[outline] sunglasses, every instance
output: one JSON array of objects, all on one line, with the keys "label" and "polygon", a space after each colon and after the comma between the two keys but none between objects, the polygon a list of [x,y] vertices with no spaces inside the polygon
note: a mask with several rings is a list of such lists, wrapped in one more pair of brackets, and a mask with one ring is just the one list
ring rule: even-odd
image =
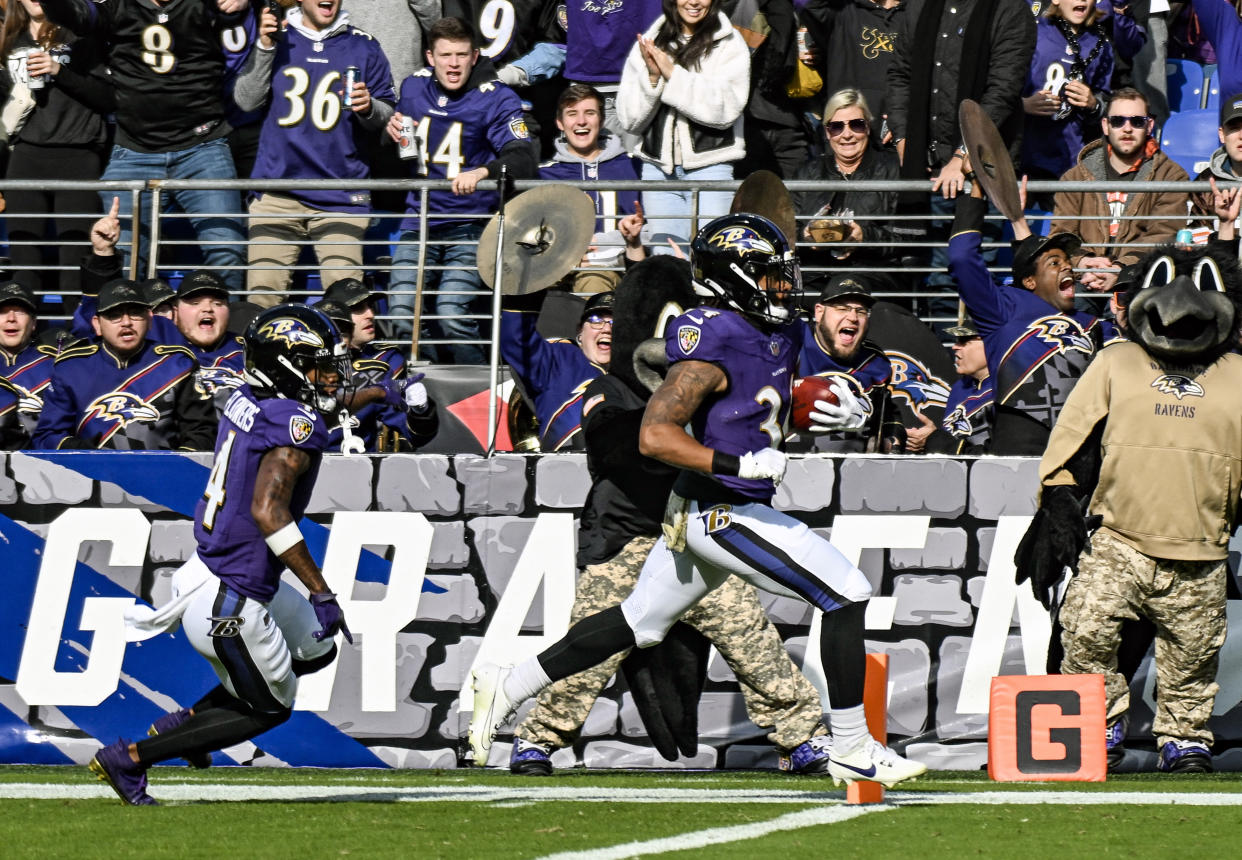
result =
[{"label": "sunglasses", "polygon": [[843,303],[834,303],[826,305],[830,308],[839,313],[845,314],[852,313],[856,314],[859,318],[868,318],[871,314],[871,308],[862,305]]},{"label": "sunglasses", "polygon": [[1107,120],[1110,126],[1115,129],[1120,129],[1128,124],[1134,128],[1145,128],[1150,120],[1148,116],[1143,115],[1141,116],[1108,116]]},{"label": "sunglasses", "polygon": [[825,127],[830,137],[836,137],[843,133],[847,125],[851,131],[861,134],[868,131],[868,124],[866,120],[862,118],[855,118],[848,121],[830,121],[825,123]]}]

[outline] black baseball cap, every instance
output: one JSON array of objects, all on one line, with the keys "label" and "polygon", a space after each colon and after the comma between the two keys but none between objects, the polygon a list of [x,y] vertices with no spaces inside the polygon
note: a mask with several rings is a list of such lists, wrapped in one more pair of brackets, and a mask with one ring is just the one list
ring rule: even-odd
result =
[{"label": "black baseball cap", "polygon": [[176,294],[178,298],[185,299],[200,293],[209,292],[221,295],[227,299],[230,293],[229,288],[220,276],[211,271],[197,270],[185,275],[179,285]]},{"label": "black baseball cap", "polygon": [[150,307],[139,284],[133,280],[117,279],[103,285],[99,293],[96,314],[102,314],[126,305],[137,305],[146,309]]},{"label": "black baseball cap", "polygon": [[371,299],[373,293],[361,280],[346,277],[333,282],[325,291],[324,300],[335,302],[350,309]]},{"label": "black baseball cap", "polygon": [[1020,286],[1023,279],[1034,274],[1038,257],[1049,251],[1059,249],[1064,250],[1067,255],[1072,257],[1081,247],[1081,239],[1076,234],[1068,232],[1060,232],[1048,236],[1032,235],[1014,244],[1012,272],[1015,284]]},{"label": "black baseball cap", "polygon": [[348,307],[338,301],[330,299],[325,299],[313,306],[330,319],[336,326],[339,332],[344,335],[352,335],[354,326],[352,315]]},{"label": "black baseball cap", "polygon": [[876,300],[872,295],[870,289],[862,282],[851,276],[838,274],[833,276],[824,287],[817,301],[820,304],[825,304],[846,296],[858,297],[867,307],[873,306]]},{"label": "black baseball cap", "polygon": [[1242,92],[1232,96],[1226,100],[1222,101],[1220,109],[1220,120],[1219,124],[1222,128],[1231,121],[1235,119],[1242,118]]},{"label": "black baseball cap", "polygon": [[140,287],[148,305],[153,309],[177,297],[177,294],[168,281],[162,278],[156,277],[141,282]]},{"label": "black baseball cap", "polygon": [[611,317],[613,313],[615,296],[613,290],[596,294],[587,300],[580,317],[579,325],[584,324],[588,318],[594,315],[605,315]]},{"label": "black baseball cap", "polygon": [[24,285],[16,281],[0,282],[0,305],[15,303],[24,305],[32,312],[37,312],[38,308],[33,293]]}]

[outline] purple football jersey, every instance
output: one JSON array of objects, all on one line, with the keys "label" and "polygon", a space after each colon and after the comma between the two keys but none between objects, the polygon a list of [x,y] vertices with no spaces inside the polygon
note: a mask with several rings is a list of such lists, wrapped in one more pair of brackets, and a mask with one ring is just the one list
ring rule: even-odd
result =
[{"label": "purple football jersey", "polygon": [[[495,159],[506,144],[529,140],[520,98],[500,81],[490,81],[449,95],[439,85],[429,67],[403,81],[397,112],[415,119],[420,158],[409,162],[415,177],[452,180],[461,172],[485,166]],[[472,215],[494,212],[499,202],[498,194],[484,186],[472,194],[456,195],[446,190],[431,191],[428,196],[429,212],[443,217],[429,219],[429,227],[440,227],[453,223],[472,223]],[[409,213],[419,213],[421,204],[419,191],[410,191],[406,201]],[[419,230],[419,218],[415,216],[402,221],[401,230]]]},{"label": "purple football jersey", "polygon": [[[688,360],[703,361],[717,365],[727,374],[729,382],[726,393],[709,396],[692,418],[693,436],[707,447],[737,456],[770,447],[782,448],[790,405],[796,352],[792,326],[784,326],[767,334],[735,312],[700,307],[677,318],[671,325],[665,346],[669,363]],[[765,501],[771,498],[775,488],[772,481],[718,475],[713,477],[738,494]]]},{"label": "purple football jersey", "polygon": [[213,573],[240,594],[266,603],[275,596],[283,567],[269,549],[250,512],[260,461],[266,452],[278,447],[292,447],[304,450],[311,456],[311,467],[297,479],[289,506],[295,523],[300,520],[308,503],[329,436],[325,421],[312,407],[291,400],[275,398],[257,399],[248,384],[240,386],[230,398],[220,419],[213,466],[203,496],[196,507],[195,530],[199,556]]}]

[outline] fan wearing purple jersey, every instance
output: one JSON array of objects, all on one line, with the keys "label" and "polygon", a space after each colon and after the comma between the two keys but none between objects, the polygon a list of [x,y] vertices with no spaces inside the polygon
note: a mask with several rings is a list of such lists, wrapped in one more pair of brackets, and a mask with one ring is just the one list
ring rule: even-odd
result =
[{"label": "fan wearing purple jersey", "polygon": [[[498,193],[480,182],[497,179],[503,165],[511,179],[535,178],[537,160],[517,95],[504,84],[490,80],[476,68],[480,56],[473,27],[459,18],[443,18],[431,28],[426,55],[429,68],[404,80],[397,109],[387,127],[393,142],[401,139],[403,118],[413,118],[420,157],[410,163],[416,177],[451,181],[451,190],[429,192],[423,289],[433,294],[432,313],[441,337],[439,359],[442,363],[481,364],[488,360],[478,318],[486,295],[476,267],[477,242],[488,216],[498,205]],[[409,337],[417,286],[421,211],[420,192],[415,190],[406,197],[408,217],[401,223],[402,233],[394,254],[388,299],[397,336]]]},{"label": "fan wearing purple jersey", "polygon": [[[280,25],[270,8],[262,10],[259,38],[236,84],[233,97],[244,111],[266,106],[252,179],[367,179],[371,168],[364,157],[365,139],[379,134],[392,114],[395,100],[389,64],[376,39],[350,25],[348,11],[341,8],[340,0],[303,0],[286,14],[284,36],[277,41]],[[295,263],[303,243],[314,243],[323,285],[345,278],[362,278],[363,236],[370,220],[371,202],[369,189],[303,189],[261,192],[250,202],[249,300],[266,307],[279,303],[291,280],[290,266]],[[343,92],[345,71],[351,67],[360,70],[349,94]]]},{"label": "fan wearing purple jersey", "polygon": [[[146,771],[156,763],[179,758],[203,765],[211,752],[248,740],[285,722],[292,712],[298,676],[322,668],[336,658],[335,633],[353,641],[340,608],[296,525],[305,512],[328,440],[327,416],[336,410],[336,388],[345,375],[346,353],[334,326],[324,315],[303,305],[288,305],[263,311],[245,333],[246,382],[232,395],[218,430],[214,462],[195,514],[196,553],[173,575],[171,600],[157,609],[137,605],[125,614],[129,641],[142,641],[181,625],[188,641],[212,666],[222,683],[193,705],[159,718],[147,733],[153,737],[134,743],[121,739],[98,750],[89,767],[129,805],[156,805],[146,790]],[[310,593],[309,601],[281,579],[287,567]]]},{"label": "fan wearing purple jersey", "polygon": [[[714,219],[697,234],[690,248],[694,290],[709,303],[673,320],[666,346],[669,372],[646,406],[640,432],[639,451],[682,470],[674,485],[661,538],[649,554],[633,593],[620,605],[579,621],[560,642],[511,668],[481,664],[472,675],[474,699],[469,736],[476,763],[485,764],[494,733],[516,706],[554,681],[591,667],[624,648],[654,646],[687,609],[734,574],[772,593],[804,600],[824,614],[821,652],[831,703],[825,703],[833,735],[828,769],[835,782],[874,781],[890,786],[923,773],[926,766],[906,759],[873,738],[867,729],[862,702],[865,669],[864,618],[872,587],[864,574],[806,525],[770,507],[771,498],[787,467],[781,446],[788,420],[798,343],[791,324],[801,277],[797,258],[778,227],[764,217],[741,213]],[[849,421],[848,409],[819,401],[820,424],[828,431]]]}]

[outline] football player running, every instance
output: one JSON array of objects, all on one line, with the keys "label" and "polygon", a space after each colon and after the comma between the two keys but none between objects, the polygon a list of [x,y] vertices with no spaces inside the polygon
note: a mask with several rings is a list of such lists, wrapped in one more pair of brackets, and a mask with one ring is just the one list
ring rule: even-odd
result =
[{"label": "football player running", "polygon": [[[633,593],[620,605],[584,619],[547,650],[510,668],[481,664],[472,676],[474,699],[469,737],[475,762],[485,765],[494,733],[518,705],[554,681],[590,667],[624,648],[657,644],[681,614],[733,574],[770,592],[803,599],[827,615],[820,649],[831,703],[825,703],[833,736],[828,770],[836,783],[869,780],[889,786],[924,773],[926,766],[903,758],[868,734],[862,702],[865,669],[864,614],[872,589],[865,575],[806,525],[770,507],[770,500],[787,467],[783,445],[798,347],[793,320],[801,278],[797,259],[778,227],[760,215],[732,214],[713,220],[701,230],[690,247],[695,289],[709,303],[675,319],[666,345],[669,373],[646,407],[640,433],[640,451],[682,469],[669,502],[664,534],[648,557]],[[833,413],[819,415],[815,423],[829,428],[848,419],[848,413],[822,404]]]},{"label": "football player running", "polygon": [[[188,641],[212,666],[222,682],[192,706],[160,717],[147,733],[153,736],[133,744],[124,738],[97,751],[89,767],[129,805],[156,805],[146,790],[149,766],[180,757],[204,767],[211,751],[234,745],[271,729],[289,719],[299,676],[320,669],[336,658],[335,633],[353,642],[341,610],[296,525],[307,505],[328,440],[327,416],[335,412],[337,387],[348,374],[347,354],[332,323],[316,310],[293,303],[260,313],[244,333],[246,382],[233,393],[220,421],[213,466],[195,515],[196,552],[173,576],[171,601],[157,609],[137,605],[126,614],[127,636],[132,642],[150,638],[181,623]],[[283,568],[289,568],[310,593],[309,601],[280,579]]]}]

